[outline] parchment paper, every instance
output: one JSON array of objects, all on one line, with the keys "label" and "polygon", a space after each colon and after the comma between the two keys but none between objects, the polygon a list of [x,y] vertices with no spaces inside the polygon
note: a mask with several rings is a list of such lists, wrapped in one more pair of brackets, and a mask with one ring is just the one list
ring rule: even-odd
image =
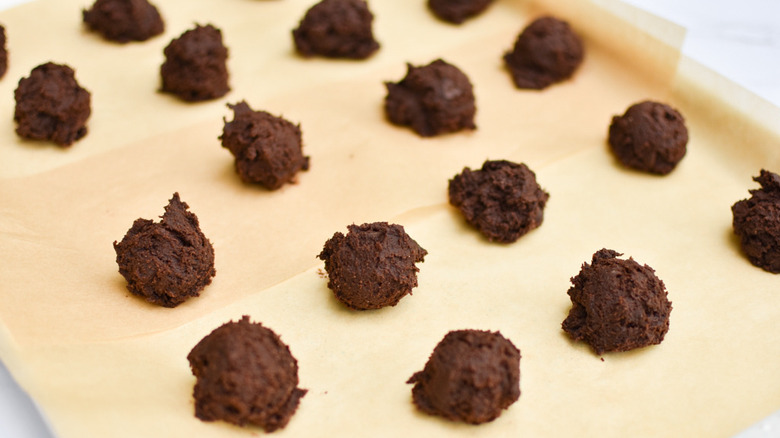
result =
[{"label": "parchment paper", "polygon": [[[198,340],[223,323],[246,314],[279,333],[299,361],[301,386],[310,390],[281,436],[729,436],[780,407],[780,301],[778,277],[749,265],[732,234],[730,205],[746,197],[760,168],[780,170],[776,111],[685,61],[687,75],[676,76],[682,31],[614,1],[496,2],[486,14],[459,27],[439,22],[417,1],[371,2],[380,51],[368,61],[305,60],[294,55],[290,34],[311,1],[173,0],[157,2],[168,26],[164,35],[148,42],[118,47],[82,30],[80,23],[81,1],[43,0],[0,14],[8,32],[12,68],[0,84],[0,110],[8,122],[0,125],[0,240],[5,256],[0,271],[0,355],[19,382],[40,403],[59,437],[125,436],[254,436],[262,431],[199,421],[193,416],[192,378],[185,356]],[[670,330],[663,344],[628,353],[595,356],[586,346],[570,342],[559,328],[569,309],[568,282],[597,249],[612,248],[653,267],[667,286],[673,306]],[[521,349],[521,398],[495,422],[478,427],[454,424],[415,411],[406,379],[423,366],[432,349],[447,331],[462,328],[499,330]],[[135,219],[159,217],[174,190],[189,204],[215,248],[217,275],[201,296],[173,309],[158,308],[130,295],[117,269],[112,242],[120,240]],[[429,252],[419,274],[419,287],[395,307],[365,313],[346,310],[332,298],[316,257],[326,239],[349,224],[380,220],[400,223]],[[542,226],[511,245],[492,245],[467,226],[446,201],[447,181],[464,167],[479,167],[485,159],[508,159],[528,164],[551,196]],[[382,115],[383,81],[397,81],[405,74],[405,63],[425,64],[440,57],[463,69],[475,85],[478,130],[428,139],[388,124]],[[274,192],[242,184],[234,173],[231,155],[219,143],[223,117],[233,117],[224,103],[241,101],[301,124],[311,170],[300,175],[298,183]],[[69,64],[94,98],[88,136],[69,149],[18,140],[13,131],[13,91],[19,78],[48,59]],[[691,136],[688,155],[670,176],[656,177],[625,170],[608,154],[605,139],[610,118],[634,102],[649,98],[673,103],[685,114]],[[550,11],[570,21],[586,40],[586,61],[572,80],[540,92],[515,90],[500,58],[533,17]],[[220,26],[230,51],[231,93],[216,101],[189,105],[157,92],[163,46],[198,22]],[[650,23],[656,34],[638,31]]]}]

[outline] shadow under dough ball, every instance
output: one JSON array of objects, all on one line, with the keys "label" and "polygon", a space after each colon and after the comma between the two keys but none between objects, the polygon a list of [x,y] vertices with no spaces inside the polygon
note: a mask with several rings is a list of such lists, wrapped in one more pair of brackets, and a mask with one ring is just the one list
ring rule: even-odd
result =
[{"label": "shadow under dough ball", "polygon": [[442,60],[438,59],[425,66],[417,67],[407,64],[407,75],[398,83],[386,82],[387,94],[384,107],[388,120],[397,125],[411,127],[419,136],[428,137],[455,132],[465,129],[476,129],[474,122],[476,110],[472,84],[466,75],[458,68]]},{"label": "shadow under dough ball", "polygon": [[127,280],[127,289],[132,293],[143,298],[150,303],[166,307],[175,307],[191,297],[197,297],[205,286],[211,283],[211,278],[215,275],[213,246],[200,230],[198,218],[188,210],[188,205],[180,200],[178,193],[174,193],[159,223],[140,218],[136,220],[119,243],[113,242],[120,274]]},{"label": "shadow under dough ball", "polygon": [[511,341],[502,336],[499,332],[472,330],[450,331],[434,349],[423,370],[414,374],[406,383],[414,385],[412,392],[413,402],[422,412],[443,417],[449,420],[475,424],[480,424],[494,420],[520,397],[520,352]]},{"label": "shadow under dough ball", "polygon": [[772,273],[780,273],[780,175],[762,169],[759,176],[753,179],[761,185],[760,189],[749,190],[751,197],[737,202],[732,206],[733,221],[732,223],[735,234],[739,237],[741,248],[752,264]]},{"label": "shadow under dough ball", "polygon": [[230,150],[235,159],[235,169],[244,182],[260,184],[271,190],[275,190],[287,183],[294,182],[296,174],[300,171],[309,169],[309,157],[302,154],[302,139],[300,127],[280,117],[276,117],[264,111],[254,111],[243,101],[235,105],[227,105],[235,114],[232,122],[225,122],[221,138],[222,146]]},{"label": "shadow under dough ball", "polygon": [[164,23],[156,7],[146,0],[97,0],[91,8],[82,12],[83,21],[90,30],[100,34],[107,40],[122,43],[133,41],[145,41],[164,32]]},{"label": "shadow under dough ball", "polygon": [[549,196],[538,184],[534,173],[526,165],[503,160],[492,161],[488,160],[483,165],[481,169],[473,171],[467,167],[450,181],[448,188],[449,202],[462,213],[466,221],[491,241],[511,243],[542,224],[544,209]]},{"label": "shadow under dough ball", "polygon": [[427,251],[418,245],[405,231],[401,225],[377,222],[360,225],[349,225],[347,235],[337,232],[327,241],[318,257],[324,261],[329,280],[328,285],[337,299],[350,308],[358,310],[378,309],[383,307],[395,305],[417,285],[417,268],[414,263],[422,262]]},{"label": "shadow under dough ball", "polygon": [[488,8],[492,4],[494,0],[428,0],[428,7],[436,16],[442,20],[455,24],[459,24],[470,18],[474,17],[480,14]]},{"label": "shadow under dough ball", "polygon": [[164,50],[165,60],[161,67],[162,91],[173,94],[183,100],[193,102],[214,99],[224,96],[229,90],[227,65],[228,49],[223,45],[222,32],[211,25],[202,26],[198,25],[193,29],[186,31],[178,38],[172,40]]},{"label": "shadow under dough ball", "polygon": [[511,52],[506,53],[504,57],[505,64],[508,69],[517,88],[524,89],[543,89],[555,83],[560,82],[571,77],[583,61],[584,55],[584,47],[580,38],[571,28],[567,22],[549,16],[545,16],[535,20],[520,33]]},{"label": "shadow under dough ball", "polygon": [[640,265],[631,258],[625,260],[616,258],[622,254],[603,248],[593,255],[591,264],[584,263],[578,275],[571,279],[573,285],[567,292],[572,302],[572,307],[567,317],[562,324],[562,328],[573,340],[587,342],[598,355],[607,352],[621,352],[661,343],[669,328],[669,318],[672,306],[667,297],[667,292],[663,283],[655,274],[653,269],[646,265]]},{"label": "shadow under dough ball", "polygon": [[332,58],[363,59],[367,58],[379,49],[379,44],[374,38],[372,29],[373,15],[370,11],[366,2],[362,0],[323,0],[310,8],[306,13],[296,29],[292,33],[295,46],[298,53],[305,57],[320,56]]},{"label": "shadow under dough ball", "polygon": [[14,115],[14,119],[17,124],[16,133],[25,139],[50,141],[60,146],[66,147],[85,136],[87,132],[86,123],[91,113],[91,94],[79,85],[75,78],[75,71],[68,66],[49,62],[35,67],[29,77],[20,80],[14,94],[16,103]]},{"label": "shadow under dough ball", "polygon": [[307,390],[299,388],[298,368],[297,361],[276,333],[258,323],[251,323],[247,315],[237,322],[229,322],[217,328],[199,342],[187,356],[192,372],[196,378],[193,395],[195,400],[195,416],[204,421],[223,421],[240,426],[251,425],[260,427],[268,433],[286,426]]},{"label": "shadow under dough ball", "polygon": [[686,154],[688,138],[688,133],[683,117],[678,111],[666,104],[650,101],[643,101],[630,106],[623,116],[614,116],[609,129],[608,142],[611,150],[617,159],[625,166],[634,169],[655,174],[664,175],[669,173],[673,170]]}]

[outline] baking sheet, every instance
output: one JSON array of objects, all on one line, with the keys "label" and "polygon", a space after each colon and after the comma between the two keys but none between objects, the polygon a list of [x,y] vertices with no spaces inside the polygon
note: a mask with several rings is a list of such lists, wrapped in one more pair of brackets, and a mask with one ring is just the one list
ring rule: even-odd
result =
[{"label": "baking sheet", "polygon": [[[167,24],[165,35],[145,43],[118,47],[80,29],[78,1],[40,1],[0,14],[8,29],[12,68],[0,85],[0,95],[11,96],[17,80],[45,60],[69,63],[94,97],[88,136],[68,150],[16,139],[11,122],[1,126],[0,239],[10,257],[2,267],[0,354],[14,375],[42,406],[58,436],[143,436],[165,428],[167,436],[247,436],[259,431],[194,419],[187,351],[216,326],[245,314],[278,332],[298,359],[302,387],[310,389],[287,428],[275,434],[295,436],[347,434],[434,436],[555,436],[571,433],[611,436],[721,436],[735,433],[780,406],[777,277],[753,267],[741,255],[730,229],[730,205],[745,197],[759,168],[780,169],[770,109],[748,99],[734,102],[741,94],[686,60],[678,64],[681,31],[616,2],[498,2],[484,15],[460,27],[437,22],[418,1],[372,2],[380,51],[368,61],[303,60],[294,55],[289,33],[311,2],[231,0],[216,8],[206,0],[158,2]],[[602,247],[612,248],[653,267],[666,284],[674,307],[669,334],[662,345],[629,353],[595,356],[584,345],[571,343],[559,329],[570,305],[566,290],[581,264]],[[495,422],[477,427],[454,424],[415,412],[406,381],[447,331],[461,328],[498,329],[521,349],[521,398]],[[122,237],[136,217],[158,217],[174,190],[190,205],[215,248],[217,275],[200,297],[174,309],[156,308],[126,293],[111,244]],[[379,220],[401,223],[429,253],[419,275],[420,286],[396,307],[370,312],[352,312],[340,307],[327,289],[316,256],[327,238],[351,224]],[[478,167],[487,158],[526,162],[551,196],[543,226],[511,245],[491,244],[472,231],[446,203],[446,181],[465,166]],[[478,131],[425,140],[385,122],[382,114],[383,82],[402,78],[406,63],[423,64],[440,57],[462,68],[475,84]],[[300,123],[312,169],[276,193],[239,183],[229,153],[218,145],[223,117],[232,117],[224,103],[240,101]],[[605,136],[610,117],[645,97],[679,105],[691,133],[688,155],[673,174],[663,178],[622,170],[606,151]],[[541,92],[514,90],[500,60],[526,22],[548,10],[570,20],[586,39],[586,61],[573,80]],[[216,101],[192,105],[155,92],[164,45],[197,22],[221,26],[229,49],[232,93]],[[664,37],[661,42],[636,30],[649,25]],[[2,99],[0,111],[12,117],[13,101]],[[724,413],[706,422],[689,420],[714,411]]]}]

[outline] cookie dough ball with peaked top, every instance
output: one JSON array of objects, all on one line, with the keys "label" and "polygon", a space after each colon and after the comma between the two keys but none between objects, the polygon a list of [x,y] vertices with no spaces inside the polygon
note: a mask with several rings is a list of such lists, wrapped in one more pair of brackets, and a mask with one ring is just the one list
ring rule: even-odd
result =
[{"label": "cookie dough ball with peaked top", "polygon": [[458,68],[438,58],[428,65],[417,67],[407,64],[407,75],[398,83],[386,82],[387,94],[385,101],[385,114],[391,123],[402,126],[408,126],[422,137],[430,137],[460,131],[466,129],[470,130],[477,129],[474,120],[476,109],[472,84],[466,75]]},{"label": "cookie dough ball with peaked top", "polygon": [[192,297],[197,297],[205,286],[211,283],[211,278],[215,275],[214,258],[214,249],[201,230],[197,216],[188,211],[188,205],[181,201],[178,193],[174,193],[159,223],[140,218],[135,221],[120,243],[113,242],[120,274],[127,280],[127,289],[132,293],[143,298],[151,303],[166,307],[175,307]]},{"label": "cookie dough ball with peaked top", "polygon": [[639,264],[631,258],[627,260],[617,258],[622,255],[606,248],[594,253],[591,264],[583,264],[580,273],[572,279],[572,286],[568,291],[573,306],[562,324],[563,329],[573,340],[586,342],[598,355],[607,352],[621,352],[661,343],[669,328],[669,318],[672,306],[667,297],[667,292],[664,284],[655,274],[654,270],[648,266]]},{"label": "cookie dough ball with peaked top", "polygon": [[378,222],[359,225],[349,225],[347,235],[337,232],[327,241],[318,257],[325,261],[325,267],[329,280],[328,285],[337,299],[350,308],[358,310],[378,309],[383,307],[395,305],[417,285],[417,268],[414,263],[422,262],[427,251],[418,245],[405,231],[401,225]]}]

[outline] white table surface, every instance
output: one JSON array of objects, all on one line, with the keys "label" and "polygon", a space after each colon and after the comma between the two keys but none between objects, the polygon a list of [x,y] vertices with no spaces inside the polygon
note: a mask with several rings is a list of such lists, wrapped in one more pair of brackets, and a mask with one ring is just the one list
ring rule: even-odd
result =
[{"label": "white table surface", "polygon": [[[686,55],[737,83],[751,92],[780,107],[780,0],[655,0],[623,0],[627,2],[685,27],[687,32],[682,51]],[[54,438],[38,413],[34,404],[15,383],[0,361],[0,438]],[[739,434],[734,438],[761,438],[780,437],[780,410]],[[0,10],[9,8],[30,0],[0,0]],[[707,421],[703,418],[693,421]],[[90,0],[85,0],[86,7]]]}]

